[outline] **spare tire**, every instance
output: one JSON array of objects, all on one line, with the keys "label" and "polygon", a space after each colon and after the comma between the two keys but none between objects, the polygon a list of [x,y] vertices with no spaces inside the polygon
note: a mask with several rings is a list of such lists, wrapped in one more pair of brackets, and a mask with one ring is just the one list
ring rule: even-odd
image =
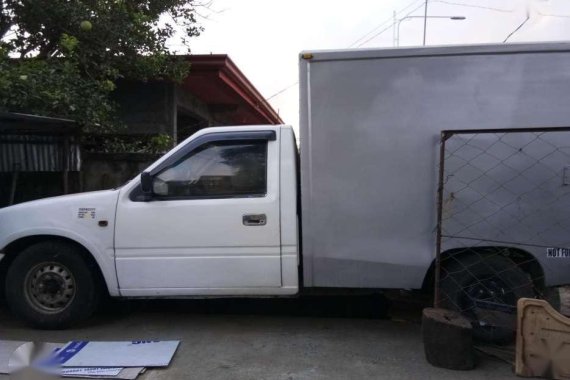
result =
[{"label": "spare tire", "polygon": [[529,275],[507,257],[498,255],[473,253],[449,257],[443,262],[440,284],[440,291],[441,307],[461,312],[466,317],[472,322],[474,338],[482,341],[501,344],[510,342],[514,339],[516,330],[516,304],[519,298],[525,297],[532,298],[536,296],[533,283]]}]

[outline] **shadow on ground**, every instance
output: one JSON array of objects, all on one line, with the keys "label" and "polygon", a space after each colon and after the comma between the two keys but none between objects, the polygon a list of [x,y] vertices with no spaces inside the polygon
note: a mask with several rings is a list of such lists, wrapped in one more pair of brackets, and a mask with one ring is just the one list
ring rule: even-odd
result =
[{"label": "shadow on ground", "polygon": [[[390,319],[403,320],[415,323],[421,323],[421,308],[429,306],[429,297],[421,293],[408,293],[395,292],[386,294],[331,296],[307,296],[283,298],[221,298],[199,299],[107,299],[101,303],[99,309],[93,317],[88,320],[75,325],[79,328],[101,326],[135,316],[139,314],[154,313],[162,313],[166,316],[171,315],[241,315],[297,317],[376,319],[385,320]],[[0,302],[0,322],[7,327],[26,327],[24,323],[13,316],[9,311],[5,302]]]},{"label": "shadow on ground", "polygon": [[291,298],[261,298],[255,299],[233,298],[207,299],[167,299],[107,300],[102,306],[96,318],[97,323],[104,323],[138,313],[157,312],[168,314],[229,315],[289,316],[298,317],[383,319],[405,319],[410,321],[419,322],[421,315],[421,308],[427,306],[427,300],[419,296],[369,295],[365,296],[307,296]]}]

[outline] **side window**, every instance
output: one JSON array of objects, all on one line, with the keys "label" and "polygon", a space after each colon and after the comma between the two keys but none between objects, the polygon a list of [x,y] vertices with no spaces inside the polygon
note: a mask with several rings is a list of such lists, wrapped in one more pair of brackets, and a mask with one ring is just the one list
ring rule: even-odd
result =
[{"label": "side window", "polygon": [[267,188],[267,141],[257,140],[249,141],[228,141],[208,143],[198,148],[182,159],[171,166],[163,170],[154,177],[153,184],[153,191],[155,195],[166,198],[225,197],[265,196]]}]

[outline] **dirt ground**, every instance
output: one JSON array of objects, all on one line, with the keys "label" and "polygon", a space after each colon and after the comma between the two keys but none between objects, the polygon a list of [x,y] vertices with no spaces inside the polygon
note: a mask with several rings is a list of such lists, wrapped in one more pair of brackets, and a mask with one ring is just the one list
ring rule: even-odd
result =
[{"label": "dirt ground", "polygon": [[510,365],[486,355],[481,355],[476,370],[462,372],[451,371],[433,367],[425,361],[419,323],[421,305],[407,297],[390,302],[382,297],[316,297],[304,299],[220,300],[191,300],[135,301],[115,303],[79,327],[62,331],[46,331],[32,330],[14,318],[2,307],[0,311],[0,339],[64,342],[71,340],[161,340],[178,339],[182,342],[169,368],[158,370],[148,370],[140,379],[295,379],[500,379],[515,378]]}]

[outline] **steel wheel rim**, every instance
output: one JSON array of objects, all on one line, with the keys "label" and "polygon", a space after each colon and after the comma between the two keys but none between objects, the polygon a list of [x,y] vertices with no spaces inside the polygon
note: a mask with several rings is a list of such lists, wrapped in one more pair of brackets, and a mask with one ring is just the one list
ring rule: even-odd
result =
[{"label": "steel wheel rim", "polygon": [[484,300],[510,305],[516,303],[516,300],[509,286],[498,277],[491,277],[475,283],[466,288],[466,293],[469,299]]},{"label": "steel wheel rim", "polygon": [[516,297],[510,287],[502,280],[495,276],[491,276],[483,280],[474,282],[465,288],[462,293],[460,304],[462,309],[467,316],[480,325],[493,328],[498,327],[496,317],[491,317],[490,322],[485,318],[477,317],[479,307],[475,304],[475,300],[486,301],[504,305],[516,305]]},{"label": "steel wheel rim", "polygon": [[30,304],[37,310],[44,313],[58,313],[66,309],[71,303],[75,297],[76,291],[76,282],[70,270],[64,264],[53,262],[46,262],[35,265],[27,274],[25,281],[25,294]]}]

